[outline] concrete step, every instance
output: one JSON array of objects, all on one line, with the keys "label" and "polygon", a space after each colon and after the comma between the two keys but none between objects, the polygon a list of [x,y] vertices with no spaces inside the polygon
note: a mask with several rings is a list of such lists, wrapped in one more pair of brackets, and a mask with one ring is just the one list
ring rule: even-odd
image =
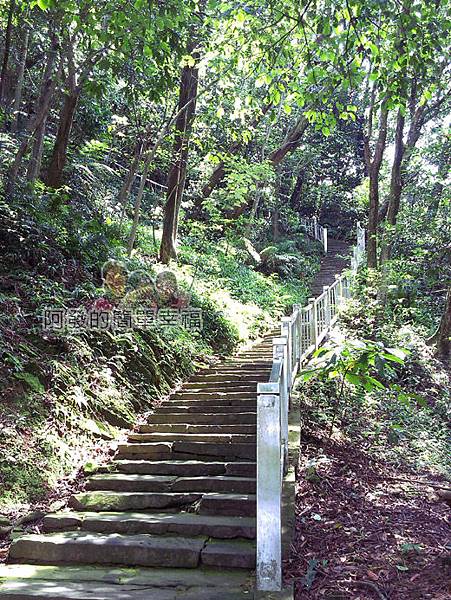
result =
[{"label": "concrete step", "polygon": [[194,536],[206,536],[214,538],[227,539],[238,538],[255,539],[256,535],[255,526],[255,519],[251,517],[202,515],[184,512],[180,513],[148,513],[104,512],[97,513],[83,512],[63,512],[46,515],[43,520],[43,528],[46,533],[60,531],[81,530],[102,533],[118,533],[127,535],[144,534]]},{"label": "concrete step", "polygon": [[243,459],[248,459],[255,460],[256,456],[256,445],[253,443],[232,443],[222,442],[214,443],[202,442],[176,441],[174,442],[159,442],[139,443],[119,444],[118,449],[117,458],[126,458],[132,456],[137,456],[141,458],[155,458],[159,460],[158,456],[166,455],[172,459],[179,459],[200,457],[205,458],[213,458],[224,457],[230,460]]},{"label": "concrete step", "polygon": [[201,433],[187,432],[183,433],[169,432],[158,432],[154,433],[133,433],[129,434],[128,439],[129,442],[149,442],[172,441],[188,441],[217,442],[233,442],[256,443],[256,434],[244,434],[222,433]]},{"label": "concrete step", "polygon": [[216,425],[208,424],[204,425],[182,424],[184,423],[166,424],[157,423],[155,424],[147,424],[139,425],[137,429],[137,433],[172,433],[209,434],[213,433],[246,434],[256,434],[256,425],[252,424],[240,425],[230,425],[220,424]]},{"label": "concrete step", "polygon": [[194,568],[201,564],[218,567],[251,568],[255,565],[255,545],[247,540],[209,541],[206,536],[176,537],[163,536],[163,537],[144,534],[138,535],[103,534],[91,532],[64,532],[44,535],[38,534],[25,535],[13,541],[10,551],[10,556],[13,560],[28,561],[44,564],[70,563],[74,564],[100,564],[188,568]]},{"label": "concrete step", "polygon": [[113,467],[118,471],[124,473],[164,475],[172,475],[190,477],[216,475],[223,475],[239,477],[256,477],[256,462],[205,462],[193,460],[177,461],[118,460],[113,463]]},{"label": "concrete step", "polygon": [[255,493],[256,482],[254,478],[219,476],[180,477],[173,475],[153,475],[112,473],[95,475],[89,478],[86,483],[86,490],[132,491],[153,492],[195,492],[199,491],[208,492],[251,493]]},{"label": "concrete step", "polygon": [[232,412],[231,411],[223,412],[225,410],[211,413],[207,412],[187,414],[186,411],[178,413],[175,412],[166,414],[160,412],[152,414],[147,417],[148,424],[176,424],[192,425],[205,424],[220,425],[224,424],[227,425],[256,424],[256,412],[252,411]]}]

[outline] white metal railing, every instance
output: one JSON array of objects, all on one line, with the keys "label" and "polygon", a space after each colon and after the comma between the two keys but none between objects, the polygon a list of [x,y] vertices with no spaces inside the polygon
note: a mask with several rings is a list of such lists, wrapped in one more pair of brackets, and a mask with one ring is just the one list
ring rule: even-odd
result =
[{"label": "white metal railing", "polygon": [[[281,336],[273,339],[273,362],[269,381],[257,384],[257,583],[257,590],[277,591],[282,589],[282,498],[283,480],[288,464],[288,419],[290,396],[297,372],[312,352],[318,348],[338,318],[339,306],[350,297],[351,280],[363,259],[365,251],[365,230],[357,223],[357,245],[353,247],[351,262],[351,271],[340,274],[330,286],[325,286],[322,293],[316,298],[311,298],[307,306],[294,305],[292,315],[281,320]],[[327,246],[327,229],[325,241]]]},{"label": "white metal railing", "polygon": [[320,225],[316,216],[312,217],[306,217],[301,219],[301,224],[305,230],[308,235],[321,242],[323,246],[325,252],[327,253],[328,249],[328,229]]}]

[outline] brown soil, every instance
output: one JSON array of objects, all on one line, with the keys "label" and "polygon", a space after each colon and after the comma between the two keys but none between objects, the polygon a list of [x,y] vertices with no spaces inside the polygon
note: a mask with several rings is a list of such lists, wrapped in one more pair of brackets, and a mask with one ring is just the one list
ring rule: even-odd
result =
[{"label": "brown soil", "polygon": [[[451,597],[450,576],[451,550],[449,532],[449,505],[439,497],[441,489],[450,487],[440,476],[394,467],[383,460],[372,457],[350,440],[329,440],[323,431],[312,429],[304,433],[301,445],[301,461],[298,477],[296,508],[297,514],[295,535],[290,558],[286,566],[286,577],[295,582],[295,600],[325,599],[330,600],[444,600]],[[316,461],[314,470],[310,465],[312,460]],[[310,567],[311,578],[305,577]]]}]

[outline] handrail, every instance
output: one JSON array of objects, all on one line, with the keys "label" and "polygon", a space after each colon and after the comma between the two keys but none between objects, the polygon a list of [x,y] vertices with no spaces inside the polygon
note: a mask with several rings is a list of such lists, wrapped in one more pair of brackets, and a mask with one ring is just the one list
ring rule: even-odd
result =
[{"label": "handrail", "polygon": [[323,246],[325,253],[329,252],[328,251],[328,229],[320,225],[316,216],[311,217],[305,217],[300,220],[301,225],[303,226],[307,234],[313,238],[321,242]]},{"label": "handrail", "polygon": [[[273,361],[269,381],[258,383],[257,390],[257,589],[264,591],[278,591],[282,589],[282,501],[283,477],[288,467],[288,420],[290,396],[297,372],[313,351],[317,349],[337,320],[340,306],[350,297],[351,281],[364,257],[365,249],[365,230],[357,222],[357,244],[353,248],[351,262],[351,273],[337,274],[334,282],[329,286],[324,286],[323,291],[317,298],[310,298],[307,306],[294,305],[292,315],[281,319],[281,336],[273,339]],[[327,252],[327,229],[322,228],[323,241]],[[319,233],[317,221],[313,221],[312,225],[315,235]]]}]

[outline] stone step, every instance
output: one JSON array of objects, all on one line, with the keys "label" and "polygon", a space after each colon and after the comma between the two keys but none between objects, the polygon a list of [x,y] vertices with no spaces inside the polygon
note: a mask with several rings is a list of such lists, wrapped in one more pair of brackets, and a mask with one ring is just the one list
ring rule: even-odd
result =
[{"label": "stone step", "polygon": [[165,414],[190,413],[204,413],[208,410],[210,414],[221,413],[227,412],[231,413],[256,412],[256,400],[251,401],[240,401],[238,405],[234,404],[220,403],[216,402],[202,401],[195,403],[180,405],[178,404],[161,406],[156,409],[161,415]]},{"label": "stone step", "polygon": [[121,491],[160,492],[218,492],[241,493],[255,493],[256,482],[254,478],[219,476],[182,477],[166,475],[120,474],[119,473],[93,475],[86,481],[86,490],[90,491],[99,490]]},{"label": "stone step", "polygon": [[112,465],[117,471],[125,473],[132,473],[162,475],[192,476],[225,475],[239,477],[256,477],[256,462],[205,462],[193,460],[179,461],[157,461],[135,460],[118,460]]},{"label": "stone step", "polygon": [[148,424],[157,424],[161,423],[166,424],[182,423],[186,425],[205,424],[211,424],[218,425],[223,424],[227,425],[238,424],[256,424],[256,412],[252,411],[235,412],[229,411],[225,412],[223,411],[211,413],[204,412],[188,414],[184,411],[179,413],[174,412],[169,414],[159,413],[150,414],[147,418]]},{"label": "stone step", "polygon": [[211,406],[236,407],[250,407],[252,408],[256,406],[257,394],[253,397],[243,398],[218,398],[214,397],[207,399],[201,399],[197,400],[193,399],[189,400],[168,400],[164,401],[159,405],[154,408],[158,410],[182,406],[206,407]]},{"label": "stone step", "polygon": [[232,516],[255,516],[255,494],[239,494],[210,492],[206,493],[198,492],[126,492],[104,491],[88,491],[73,495],[70,499],[69,506],[77,511],[97,512],[140,511],[158,510],[171,511],[185,507],[200,514],[212,514]]},{"label": "stone step", "polygon": [[[215,389],[222,392],[231,391],[253,391],[255,388],[254,382],[241,384],[240,382],[230,381],[220,381],[215,383],[214,388]],[[211,382],[186,382],[181,389],[182,391],[197,392],[201,392],[206,391],[211,389]]]},{"label": "stone step", "polygon": [[69,563],[84,564],[109,564],[113,565],[171,567],[180,568],[194,568],[201,564],[207,566],[241,568],[252,568],[255,564],[255,545],[247,540],[210,540],[205,536],[180,537],[158,536],[145,534],[135,535],[112,534],[108,535],[91,532],[64,532],[44,535],[36,534],[25,535],[13,541],[10,551],[11,560],[29,561],[41,564]]},{"label": "stone step", "polygon": [[233,391],[225,391],[213,390],[198,392],[186,391],[182,390],[169,396],[168,401],[179,402],[183,403],[187,401],[194,400],[223,399],[246,399],[254,397],[257,391],[255,386],[255,390]]},{"label": "stone step", "polygon": [[222,442],[214,443],[202,442],[177,441],[173,442],[159,442],[139,443],[119,444],[117,458],[125,458],[131,456],[138,456],[141,458],[154,457],[158,460],[157,456],[165,455],[164,458],[169,457],[173,459],[193,458],[198,457],[206,458],[213,457],[211,458],[225,457],[229,459],[248,459],[255,460],[256,456],[256,445],[253,443],[230,443]]},{"label": "stone step", "polygon": [[198,512],[200,514],[229,515],[231,516],[236,515],[254,517],[256,513],[256,496],[252,494],[235,495],[215,493],[216,494],[204,494],[200,502]]},{"label": "stone step", "polygon": [[196,433],[186,432],[182,433],[172,432],[157,432],[155,433],[131,433],[128,437],[128,441],[133,442],[149,442],[172,441],[185,441],[216,442],[228,442],[232,443],[237,442],[252,443],[256,443],[256,434],[250,434],[216,433]]},{"label": "stone step", "polygon": [[43,528],[46,533],[60,531],[81,530],[102,533],[117,533],[127,535],[144,534],[194,536],[204,535],[212,538],[227,539],[237,538],[252,539],[256,538],[255,519],[251,517],[206,515],[185,512],[179,513],[139,513],[117,512],[64,512],[46,515],[43,520]]},{"label": "stone step", "polygon": [[252,600],[248,592],[238,588],[233,588],[224,584],[224,587],[218,588],[190,587],[183,592],[179,589],[156,587],[149,584],[141,587],[131,586],[124,584],[116,585],[94,582],[80,582],[67,581],[62,585],[44,580],[34,581],[13,580],[0,584],[0,599],[5,600],[29,600],[39,598],[43,598],[51,600],[174,600],[218,600]]},{"label": "stone step", "polygon": [[202,493],[148,492],[126,492],[104,491],[90,491],[74,494],[69,501],[69,506],[77,511],[113,512],[124,511],[172,510],[193,505],[199,501],[202,497]]},{"label": "stone step", "polygon": [[240,372],[238,367],[234,368],[230,368],[226,370],[222,370],[212,371],[208,373],[194,375],[190,378],[190,382],[210,382],[214,384],[219,381],[248,382],[257,383],[269,375],[270,371],[269,368],[263,371],[252,371]]},{"label": "stone step", "polygon": [[211,406],[222,406],[222,410],[229,410],[229,408],[241,408],[241,410],[245,410],[248,408],[255,410],[257,403],[257,394],[255,394],[254,398],[212,398],[209,400],[189,400],[174,402],[167,400],[163,402],[158,406],[155,406],[155,410],[163,411],[172,410],[178,412],[179,407],[185,407],[192,408],[201,407],[202,412],[205,412]]},{"label": "stone step", "polygon": [[129,568],[93,566],[63,566],[18,564],[0,565],[0,599],[5,600],[29,600],[39,598],[48,598],[52,600],[116,600],[219,600],[242,600],[246,598],[252,600],[252,595],[249,590],[251,584],[248,572],[241,569],[216,569],[201,567],[197,569],[172,568]]},{"label": "stone step", "polygon": [[155,424],[147,424],[139,425],[137,429],[137,433],[174,433],[206,434],[217,433],[242,434],[256,434],[256,424],[234,425],[230,425],[220,424],[216,425],[208,424],[204,425],[182,424],[184,423],[166,424],[157,423]]}]

